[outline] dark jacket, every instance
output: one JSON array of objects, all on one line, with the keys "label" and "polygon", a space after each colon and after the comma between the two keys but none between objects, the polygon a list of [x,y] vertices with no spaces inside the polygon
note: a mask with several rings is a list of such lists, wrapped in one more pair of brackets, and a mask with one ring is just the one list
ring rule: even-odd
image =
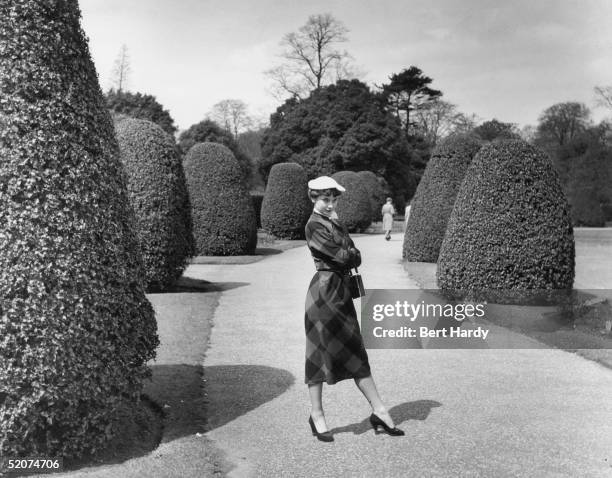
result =
[{"label": "dark jacket", "polygon": [[310,217],[305,228],[305,234],[308,246],[314,260],[317,271],[322,271],[326,270],[339,272],[344,274],[348,273],[350,269],[361,265],[361,254],[354,246],[352,239],[351,239],[345,226],[338,221],[314,212]]}]

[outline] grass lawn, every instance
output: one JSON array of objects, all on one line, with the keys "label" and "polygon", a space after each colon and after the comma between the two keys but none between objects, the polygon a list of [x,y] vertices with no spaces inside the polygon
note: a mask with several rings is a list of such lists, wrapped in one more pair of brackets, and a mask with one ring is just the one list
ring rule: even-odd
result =
[{"label": "grass lawn", "polygon": [[[576,248],[576,277],[573,288],[581,290],[581,305],[573,309],[573,320],[568,322],[566,314],[554,307],[539,307],[500,305],[490,305],[487,309],[487,320],[494,324],[503,326],[533,338],[547,345],[578,354],[590,360],[598,362],[607,367],[612,368],[612,334],[605,332],[605,320],[612,320],[612,308],[609,304],[612,300],[612,229],[596,229],[576,228],[575,232]],[[417,282],[422,289],[437,289],[436,276],[436,263],[405,262],[405,268],[411,278]],[[591,300],[585,306],[584,300]]]},{"label": "grass lawn", "polygon": [[203,434],[206,430],[206,400],[203,362],[210,335],[213,315],[222,289],[220,285],[188,278],[189,268],[185,276],[179,280],[172,292],[151,294],[146,295],[155,308],[160,342],[156,359],[150,363],[152,374],[151,380],[145,383],[144,392],[145,399],[138,410],[129,410],[122,414],[116,438],[108,449],[94,457],[90,457],[70,464],[66,467],[69,471],[61,475],[74,477],[87,476],[105,477],[186,476],[223,476],[229,468],[222,455]]},{"label": "grass lawn", "polygon": [[303,245],[305,241],[277,240],[260,232],[255,256],[203,257],[195,258],[183,276],[169,292],[146,295],[155,309],[160,341],[156,359],[150,363],[152,377],[144,386],[142,403],[138,407],[121,410],[116,425],[116,437],[108,448],[98,454],[65,464],[66,471],[55,476],[86,477],[142,477],[225,476],[231,467],[223,455],[204,434],[210,426],[207,417],[206,375],[203,365],[211,331],[214,312],[223,290],[230,285],[195,279],[199,264],[244,264],[258,261],[270,255]]}]

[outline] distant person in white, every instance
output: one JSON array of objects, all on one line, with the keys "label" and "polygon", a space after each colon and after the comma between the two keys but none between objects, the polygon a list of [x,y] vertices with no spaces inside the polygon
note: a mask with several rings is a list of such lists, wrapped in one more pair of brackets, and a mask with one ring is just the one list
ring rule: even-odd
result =
[{"label": "distant person in white", "polygon": [[381,211],[383,218],[383,231],[386,233],[385,238],[388,241],[391,237],[391,233],[393,226],[393,217],[396,213],[392,203],[392,198],[388,197],[385,204],[382,207]]}]

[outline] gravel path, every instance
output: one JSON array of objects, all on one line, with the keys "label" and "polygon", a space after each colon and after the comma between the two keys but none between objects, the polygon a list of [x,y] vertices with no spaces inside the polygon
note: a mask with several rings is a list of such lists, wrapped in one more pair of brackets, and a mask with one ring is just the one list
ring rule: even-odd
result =
[{"label": "gravel path", "polygon": [[[567,352],[555,350],[369,350],[370,362],[380,392],[397,424],[407,432],[405,438],[374,434],[366,421],[370,410],[351,380],[323,388],[327,421],[335,435],[335,443],[321,443],[311,436],[307,422],[309,403],[303,379],[304,338],[303,333],[304,299],[314,266],[306,248],[301,247],[253,264],[223,266],[205,265],[197,268],[203,280],[237,284],[223,293],[215,313],[210,346],[204,363],[209,399],[209,436],[237,467],[229,475],[276,477],[361,476],[580,477],[612,476],[612,371]],[[402,236],[397,233],[389,243],[379,235],[354,238],[365,260],[361,270],[367,288],[415,288],[401,265]]]}]

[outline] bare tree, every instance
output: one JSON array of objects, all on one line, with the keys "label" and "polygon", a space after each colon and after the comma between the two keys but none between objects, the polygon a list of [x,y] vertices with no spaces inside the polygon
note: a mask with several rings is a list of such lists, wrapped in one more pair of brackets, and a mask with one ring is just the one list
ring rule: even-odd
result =
[{"label": "bare tree", "polygon": [[469,116],[457,110],[457,106],[449,102],[445,101],[438,97],[424,104],[418,109],[415,110],[416,123],[415,126],[423,135],[432,147],[436,145],[439,140],[454,133],[461,133],[465,134],[471,132],[476,126],[478,122],[478,118],[474,115]]},{"label": "bare tree", "polygon": [[594,89],[596,96],[596,104],[605,108],[612,109],[612,86],[596,86]]},{"label": "bare tree", "polygon": [[111,79],[111,89],[113,89],[120,93],[127,86],[131,70],[127,46],[123,43],[114,64]]},{"label": "bare tree", "polygon": [[244,131],[251,126],[253,122],[248,112],[248,107],[244,101],[237,99],[227,99],[219,102],[214,105],[210,113],[210,117],[224,128],[237,139],[240,132]]},{"label": "bare tree", "polygon": [[564,145],[584,130],[591,124],[590,111],[584,104],[576,102],[566,102],[564,103],[558,103],[546,109],[539,117],[538,134],[539,138],[550,138],[560,146]]},{"label": "bare tree", "polygon": [[308,19],[307,23],[296,32],[286,34],[280,43],[284,50],[281,56],[284,60],[281,64],[265,72],[274,82],[275,96],[280,97],[288,93],[292,96],[300,98],[306,96],[309,92],[326,84],[333,83],[340,79],[346,79],[354,76],[356,72],[352,65],[352,58],[348,52],[337,49],[337,44],[346,42],[348,30],[342,23],[327,12],[326,14],[311,15]]},{"label": "bare tree", "polygon": [[523,140],[524,140],[530,143],[533,143],[536,138],[537,134],[537,127],[536,127],[532,125],[524,125],[520,130],[519,134]]},{"label": "bare tree", "polygon": [[439,139],[449,135],[457,129],[458,125],[463,124],[464,119],[464,115],[457,111],[456,105],[437,98],[415,110],[416,112],[416,126],[433,147]]}]

